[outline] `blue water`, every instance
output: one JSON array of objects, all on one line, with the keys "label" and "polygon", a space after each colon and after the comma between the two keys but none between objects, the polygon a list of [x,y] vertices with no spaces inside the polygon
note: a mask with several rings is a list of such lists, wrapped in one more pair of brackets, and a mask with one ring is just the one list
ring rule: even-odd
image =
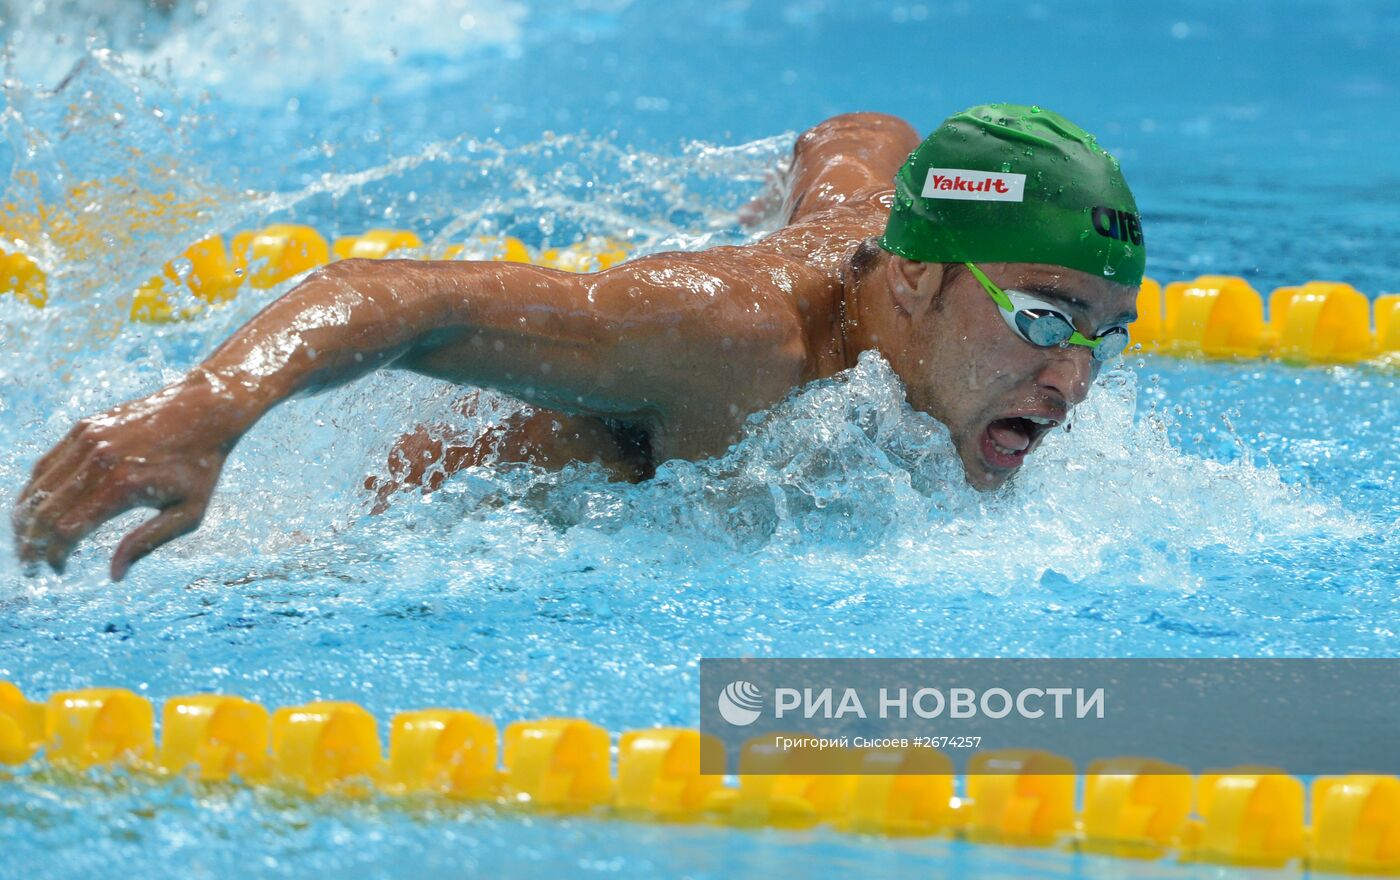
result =
[{"label": "blue water", "polygon": [[[453,704],[508,721],[539,715],[581,715],[613,729],[696,721],[697,659],[712,656],[1393,656],[1400,622],[1399,394],[1394,370],[1189,362],[1135,356],[1105,374],[1069,433],[1051,437],[1006,490],[982,496],[962,486],[938,424],[906,407],[898,383],[878,359],[798,393],[754,421],[741,443],[718,460],[669,463],[645,486],[613,486],[588,467],[553,474],[521,469],[460,473],[432,496],[402,495],[384,516],[370,516],[364,476],[382,473],[394,439],[422,423],[477,427],[450,407],[462,389],[394,372],[276,409],[234,451],[202,530],[142,561],[119,586],[105,580],[106,557],[140,513],[114,521],[83,544],[64,576],[22,577],[12,553],[0,553],[0,675],[35,695],[97,683],[130,687],[155,699],[202,690],[238,693],[274,706],[325,698],[358,700],[383,720],[401,709]],[[1350,282],[1371,296],[1400,288],[1400,173],[1390,159],[1400,127],[1400,14],[1388,3],[1024,3],[400,3],[180,3],[172,13],[93,2],[11,6],[2,23],[8,58],[1,150],[10,215],[33,216],[41,204],[91,233],[27,243],[51,279],[45,311],[0,297],[0,506],[9,509],[33,462],[77,420],[172,380],[289,285],[253,292],[193,321],[162,326],[119,324],[132,290],[195,239],[287,219],[332,236],[384,225],[414,229],[432,247],[505,231],[541,248],[598,233],[629,239],[640,252],[746,241],[735,211],[757,193],[800,129],[843,109],[894,111],[924,130],[961,106],[995,99],[1042,104],[1084,124],[1122,159],[1145,216],[1151,275],[1165,282],[1206,272],[1243,275],[1261,291],[1318,277]],[[33,767],[0,784],[0,876],[88,876],[118,864],[152,876],[475,873],[726,877],[742,873],[1122,876],[1131,866],[1105,859],[949,843],[534,819],[382,802],[319,805],[259,792],[198,791],[110,777],[77,785]],[[186,209],[131,223],[150,192],[173,192]],[[1171,877],[1219,871],[1153,864]]]}]

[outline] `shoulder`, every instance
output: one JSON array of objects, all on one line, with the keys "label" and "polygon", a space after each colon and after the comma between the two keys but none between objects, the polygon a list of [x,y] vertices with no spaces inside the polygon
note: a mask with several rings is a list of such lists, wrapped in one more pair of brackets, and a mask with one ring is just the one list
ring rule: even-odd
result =
[{"label": "shoulder", "polygon": [[758,359],[781,373],[780,364],[800,374],[807,360],[806,313],[829,297],[830,277],[805,261],[763,246],[717,247],[702,252],[662,253],[637,259],[596,275],[590,298],[619,321],[625,320],[636,332],[667,337],[677,362],[721,360],[732,364]]},{"label": "shoulder", "polygon": [[664,253],[639,258],[594,275],[587,291],[588,301],[600,311],[599,336],[617,359],[632,360],[629,351],[648,351],[643,371],[658,421],[675,444],[682,437],[725,445],[709,435],[717,425],[732,434],[746,414],[771,405],[807,378],[811,361],[808,333],[801,303],[816,299],[813,271],[798,261],[750,247],[722,247],[694,253]]},{"label": "shoulder", "polygon": [[636,259],[595,275],[592,298],[599,303],[613,302],[614,307],[643,305],[663,311],[671,321],[682,320],[702,321],[717,327],[740,327],[747,337],[771,330],[781,332],[785,317],[791,312],[793,297],[801,288],[823,279],[822,273],[809,263],[765,245],[766,241],[756,245],[712,248],[704,251],[660,253]]}]

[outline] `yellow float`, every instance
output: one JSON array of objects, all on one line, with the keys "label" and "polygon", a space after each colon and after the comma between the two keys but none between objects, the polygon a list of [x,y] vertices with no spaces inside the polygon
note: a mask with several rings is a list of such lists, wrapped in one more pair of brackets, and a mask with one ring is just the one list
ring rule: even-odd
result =
[{"label": "yellow float", "polygon": [[346,794],[355,792],[354,784],[378,776],[381,764],[381,749],[376,720],[363,708],[351,702],[322,701],[278,709],[273,715],[271,729],[272,770],[279,779],[301,786],[309,794],[319,794],[335,788]]},{"label": "yellow float", "polygon": [[1177,835],[1191,812],[1194,780],[1183,768],[1152,759],[1121,758],[1092,762],[1086,775],[1082,824],[1083,846],[1087,851],[1130,858],[1159,858],[1175,844]]},{"label": "yellow float", "polygon": [[83,690],[55,693],[47,702],[45,712],[46,755],[49,761],[82,769],[97,765],[119,762],[141,763],[149,759],[154,751],[154,714],[150,702],[128,690],[113,688],[92,688]]},{"label": "yellow float", "polygon": [[1243,279],[1229,276],[1203,276],[1193,281],[1169,283],[1164,290],[1164,319],[1167,351],[1182,354],[1202,354],[1212,357],[1256,357],[1267,349],[1262,301],[1258,293]]},{"label": "yellow float", "polygon": [[47,277],[34,261],[23,253],[6,253],[0,250],[0,291],[11,293],[21,300],[34,307],[41,308],[47,303]]},{"label": "yellow float", "polygon": [[1270,297],[1270,327],[1276,340],[1275,355],[1280,359],[1297,363],[1354,362],[1366,359],[1375,353],[1370,326],[1369,304],[1365,296],[1349,285],[1332,282],[1313,281],[1299,287],[1285,287],[1274,291]]},{"label": "yellow float", "polygon": [[409,231],[388,229],[373,229],[361,235],[336,238],[333,247],[333,252],[338,259],[383,259],[397,251],[422,249],[422,240],[415,234]]},{"label": "yellow float", "polygon": [[210,694],[170,698],[164,705],[159,768],[172,773],[193,772],[199,779],[224,780],[237,776],[246,780],[264,778],[267,774],[270,737],[270,717],[266,709],[258,704],[240,697]]},{"label": "yellow float", "polygon": [[720,749],[718,741],[692,730],[675,728],[656,728],[623,733],[618,748],[618,786],[615,804],[621,813],[677,821],[692,820],[701,812],[710,795],[722,788],[721,776],[700,774],[702,751]]},{"label": "yellow float", "polygon": [[1074,828],[1075,767],[1068,759],[1039,750],[999,750],[979,753],[970,760],[967,793],[969,801],[966,829],[970,840],[1028,845],[1049,845]]},{"label": "yellow float", "polygon": [[507,727],[504,738],[505,786],[506,797],[520,804],[565,811],[582,811],[602,804],[610,799],[612,792],[609,734],[602,728],[580,719],[554,718],[537,721],[517,722]]},{"label": "yellow float", "polygon": [[491,720],[470,712],[442,709],[430,709],[397,714],[392,721],[390,755],[385,787],[397,793],[431,792],[457,797],[481,798],[493,795],[499,787],[497,729]]}]

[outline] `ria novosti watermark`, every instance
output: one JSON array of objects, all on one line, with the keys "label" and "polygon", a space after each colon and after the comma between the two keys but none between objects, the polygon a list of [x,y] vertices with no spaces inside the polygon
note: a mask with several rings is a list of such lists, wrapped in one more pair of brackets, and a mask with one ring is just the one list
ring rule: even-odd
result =
[{"label": "ria novosti watermark", "polygon": [[[774,718],[798,717],[804,719],[878,718],[967,719],[980,716],[992,719],[1005,718],[1014,713],[1027,720],[1046,717],[1104,718],[1105,688],[1053,687],[1025,687],[1013,693],[1005,688],[993,687],[980,692],[972,688],[954,687],[944,690],[933,687],[878,688],[877,704],[868,711],[858,689],[850,687],[838,689],[778,687],[774,690],[772,710]],[[735,681],[725,687],[716,703],[724,722],[736,726],[747,726],[762,717],[762,691],[750,681]]]},{"label": "ria novosti watermark", "polygon": [[935,753],[920,772],[946,772],[978,751],[1033,748],[1066,757],[1082,769],[1095,759],[1148,756],[1194,773],[1244,764],[1272,766],[1291,773],[1393,773],[1400,769],[1400,700],[1392,695],[1400,673],[1400,660],[1265,659],[1249,660],[855,659],[701,660],[701,729],[720,743],[702,762],[703,772],[869,772],[869,749],[925,750]]}]

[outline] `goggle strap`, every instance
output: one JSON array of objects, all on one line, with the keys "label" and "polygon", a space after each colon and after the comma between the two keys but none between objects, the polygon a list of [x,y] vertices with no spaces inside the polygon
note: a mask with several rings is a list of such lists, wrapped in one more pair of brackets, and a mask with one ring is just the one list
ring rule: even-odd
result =
[{"label": "goggle strap", "polygon": [[1014,312],[1015,309],[1009,297],[982,272],[976,265],[969,261],[964,263],[978,281],[1001,309],[1008,312]]}]

